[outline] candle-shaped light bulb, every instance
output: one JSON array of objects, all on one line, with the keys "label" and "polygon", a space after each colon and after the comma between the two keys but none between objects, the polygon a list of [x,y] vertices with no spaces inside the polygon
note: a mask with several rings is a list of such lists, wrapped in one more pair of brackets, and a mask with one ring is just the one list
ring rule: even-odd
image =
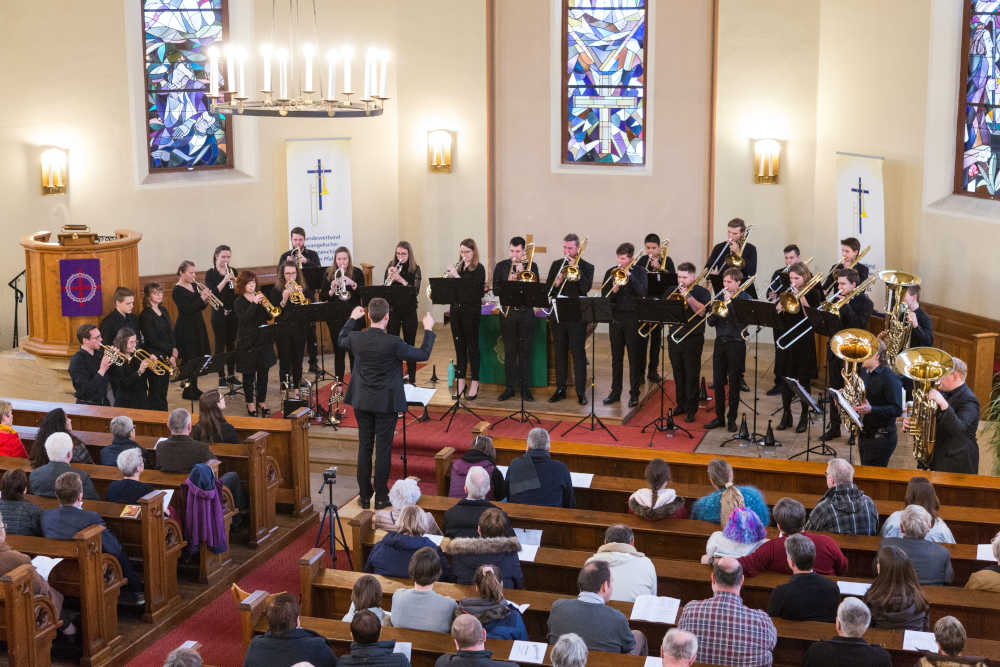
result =
[{"label": "candle-shaped light bulb", "polygon": [[220,52],[218,48],[213,46],[208,49],[209,63],[209,75],[210,97],[218,97],[219,91],[219,58]]},{"label": "candle-shaped light bulb", "polygon": [[343,57],[344,61],[343,65],[344,91],[343,91],[345,95],[353,94],[351,76],[351,63],[354,53],[353,47],[347,46],[343,48]]},{"label": "candle-shaped light bulb", "polygon": [[263,60],[264,72],[263,90],[267,91],[271,91],[271,67],[273,55],[273,47],[269,44],[263,44],[260,49],[260,54]]},{"label": "candle-shaped light bulb", "polygon": [[370,46],[366,52],[365,58],[363,95],[362,99],[366,100],[371,99],[372,90],[371,89],[371,72],[374,61],[374,49]]},{"label": "candle-shaped light bulb", "polygon": [[226,45],[224,49],[224,55],[226,59],[227,71],[227,78],[225,82],[227,91],[232,92],[236,91],[236,49],[231,45]]},{"label": "candle-shaped light bulb", "polygon": [[315,47],[310,43],[306,43],[303,47],[303,51],[305,63],[304,90],[309,91],[313,91],[313,58],[315,54]]},{"label": "candle-shaped light bulb", "polygon": [[337,52],[331,49],[326,54],[328,68],[327,75],[327,92],[326,99],[331,101],[336,99],[336,67],[338,59]]},{"label": "candle-shaped light bulb", "polygon": [[279,65],[279,99],[288,99],[288,53],[287,49],[279,49],[277,53],[277,57]]},{"label": "candle-shaped light bulb", "polygon": [[238,67],[239,91],[238,96],[241,98],[247,98],[246,79],[245,75],[247,54],[246,49],[240,48],[237,55]]},{"label": "candle-shaped light bulb", "polygon": [[387,50],[383,50],[380,55],[380,69],[378,91],[378,96],[381,98],[387,98],[387,64],[390,58],[390,54]]}]

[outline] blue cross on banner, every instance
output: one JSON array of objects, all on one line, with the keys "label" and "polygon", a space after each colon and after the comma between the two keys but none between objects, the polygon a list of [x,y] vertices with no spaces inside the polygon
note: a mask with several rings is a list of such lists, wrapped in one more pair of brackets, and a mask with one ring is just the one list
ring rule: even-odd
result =
[{"label": "blue cross on banner", "polygon": [[323,195],[328,193],[325,188],[323,174],[328,173],[332,173],[332,169],[323,169],[321,159],[316,160],[317,165],[316,169],[307,170],[307,173],[311,174],[315,173],[317,177],[318,210],[323,211]]},{"label": "blue cross on banner", "polygon": [[857,212],[858,216],[858,235],[863,234],[863,218],[867,217],[864,207],[863,195],[871,193],[868,189],[864,189],[862,185],[862,180],[860,176],[858,179],[858,184],[857,188],[852,188],[851,191],[858,194],[858,208]]}]

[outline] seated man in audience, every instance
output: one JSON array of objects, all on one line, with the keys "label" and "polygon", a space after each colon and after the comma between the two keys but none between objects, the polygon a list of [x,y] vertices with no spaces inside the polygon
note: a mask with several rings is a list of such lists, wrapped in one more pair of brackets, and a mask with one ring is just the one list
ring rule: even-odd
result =
[{"label": "seated man in audience", "polygon": [[11,403],[7,401],[0,401],[0,456],[22,458],[28,458],[28,453],[17,432],[13,427],[13,409]]},{"label": "seated man in audience", "polygon": [[40,507],[23,496],[27,491],[28,477],[22,470],[13,469],[5,472],[0,480],[0,514],[3,515],[7,533],[17,535],[41,537],[41,517],[42,511]]},{"label": "seated man in audience", "polygon": [[631,630],[627,619],[623,613],[606,604],[612,599],[613,587],[609,564],[599,560],[586,563],[581,570],[577,580],[579,595],[574,599],[559,599],[553,603],[548,619],[548,642],[555,643],[560,636],[572,632],[581,636],[589,650],[647,655],[646,637],[639,631]]},{"label": "seated man in audience", "polygon": [[435,661],[435,667],[516,667],[518,663],[496,660],[492,660],[492,651],[485,649],[486,632],[478,619],[469,614],[462,614],[455,618],[451,626],[451,632],[457,652],[456,654],[443,654]]},{"label": "seated man in audience", "polygon": [[366,608],[354,614],[351,623],[351,632],[353,640],[348,654],[342,655],[336,663],[341,667],[352,667],[364,665],[371,667],[409,667],[410,662],[404,654],[394,652],[395,641],[379,641],[382,625],[378,617]]},{"label": "seated man in audience", "polygon": [[873,501],[858,488],[853,481],[854,469],[851,464],[839,457],[829,460],[826,470],[826,479],[828,490],[812,510],[807,527],[814,531],[873,536],[878,534],[878,512]]},{"label": "seated man in audience", "polygon": [[[31,558],[24,554],[11,548],[6,542],[7,531],[4,516],[0,515],[0,576],[4,575],[22,565],[31,563]],[[33,592],[37,595],[44,595],[49,598],[53,605],[57,619],[61,615],[63,595],[58,591],[50,587],[45,579],[35,572],[33,576]],[[69,631],[63,630],[64,634],[75,634],[75,628],[69,628]]]},{"label": "seated man in audience", "polygon": [[725,557],[715,560],[712,577],[713,598],[688,602],[682,610],[677,624],[678,628],[692,633],[697,637],[699,647],[698,662],[718,665],[747,665],[760,666],[773,664],[773,653],[777,640],[777,632],[772,620],[764,611],[748,608],[741,599],[740,592],[744,579],[742,569],[736,559]]},{"label": "seated man in audience", "polygon": [[661,646],[661,661],[663,667],[690,667],[695,661],[698,649],[698,641],[696,636],[688,631],[672,628],[664,636]]},{"label": "seated man in audience", "polygon": [[559,637],[552,649],[550,655],[550,659],[553,667],[586,667],[589,650],[581,637],[574,633],[568,633]]},{"label": "seated man in audience", "polygon": [[840,598],[839,586],[833,581],[813,571],[816,549],[814,543],[807,537],[801,534],[796,534],[788,537],[785,542],[788,565],[794,574],[787,583],[777,586],[772,592],[767,611],[770,616],[799,621],[834,622]]},{"label": "seated man in audience", "polygon": [[[486,500],[491,483],[489,474],[481,466],[473,466],[468,471],[465,484],[466,497],[445,512],[443,529],[445,536],[450,538],[471,537],[477,537],[480,516],[486,509],[497,507]],[[509,519],[507,535],[513,535],[513,531],[509,527]]]},{"label": "seated man in audience", "polygon": [[202,667],[203,661],[198,651],[192,648],[182,646],[172,651],[167,657],[162,667]]},{"label": "seated man in audience", "polygon": [[128,416],[120,415],[113,418],[110,423],[110,431],[113,437],[112,443],[102,448],[100,454],[100,464],[108,466],[115,466],[120,453],[128,449],[141,447],[135,441],[135,429],[133,421]]},{"label": "seated man in audience", "polygon": [[399,589],[394,592],[390,611],[393,627],[445,633],[449,631],[457,604],[454,599],[437,593],[433,589],[433,585],[440,577],[442,573],[441,562],[437,552],[429,547],[423,547],[415,552],[410,561],[409,574],[414,583],[413,589]]},{"label": "seated man in audience", "polygon": [[856,597],[847,597],[839,604],[835,625],[837,636],[829,640],[816,641],[808,648],[803,663],[803,667],[843,667],[851,665],[862,665],[866,667],[892,667],[890,654],[879,645],[866,643],[863,637],[871,622],[871,614],[866,604]]},{"label": "seated man in audience", "polygon": [[806,521],[806,509],[799,501],[787,497],[781,499],[774,505],[773,516],[779,529],[779,536],[766,542],[751,553],[738,559],[746,577],[766,571],[791,574],[788,558],[785,548],[785,542],[788,537],[795,534],[803,535],[813,542],[815,549],[813,569],[820,574],[828,576],[846,574],[848,567],[847,558],[833,539],[825,535],[803,532]]},{"label": "seated man in audience", "polygon": [[964,627],[960,621],[953,616],[943,616],[936,622],[933,629],[938,649],[938,654],[925,652],[918,663],[918,667],[959,667],[963,666],[978,667],[986,667],[987,663],[986,658],[974,657],[966,657],[962,655],[967,637]]},{"label": "seated man in audience", "polygon": [[143,585],[118,539],[107,527],[101,516],[97,513],[83,509],[83,487],[79,475],[72,471],[60,475],[55,484],[55,494],[60,504],[58,508],[44,511],[41,521],[43,536],[47,538],[66,540],[72,539],[77,532],[91,525],[101,525],[104,529],[101,534],[102,550],[114,556],[121,566],[123,575],[127,580],[125,601],[138,605],[144,604]]},{"label": "seated man in audience", "polygon": [[605,531],[605,542],[587,562],[600,560],[608,563],[611,569],[613,590],[612,600],[627,602],[634,602],[639,595],[657,595],[657,575],[652,561],[642,553],[636,550],[634,543],[634,534],[631,528],[622,524],[614,524]]},{"label": "seated man in audience", "polygon": [[136,447],[123,450],[118,456],[116,464],[124,479],[114,481],[109,485],[106,494],[106,501],[127,504],[136,504],[140,498],[155,490],[151,484],[140,481],[141,475],[144,470],[144,461],[142,450]]},{"label": "seated man in audience", "polygon": [[902,512],[899,526],[903,537],[886,538],[882,540],[881,545],[896,545],[907,554],[915,570],[921,585],[946,585],[952,582],[954,575],[949,550],[940,544],[928,541],[924,539],[934,520],[925,508],[919,505],[908,505]]},{"label": "seated man in audience", "polygon": [[978,571],[971,574],[965,587],[974,590],[982,590],[994,592],[1000,592],[1000,531],[991,540],[992,553],[996,562],[992,565],[984,569]]},{"label": "seated man in audience", "polygon": [[308,662],[318,667],[334,667],[338,664],[336,657],[327,644],[325,638],[313,631],[301,628],[299,624],[299,605],[295,597],[287,593],[279,593],[271,600],[267,609],[268,628],[267,632],[254,638],[247,651],[244,661],[244,667],[269,667],[273,665],[292,665],[298,662]]},{"label": "seated man in audience", "polygon": [[506,477],[506,494],[509,502],[556,507],[575,507],[575,501],[572,481],[568,467],[564,463],[552,459],[550,453],[550,440],[548,432],[544,428],[537,427],[531,429],[527,437],[527,449],[526,454],[513,460],[508,469]]},{"label": "seated man in audience", "polygon": [[57,432],[47,437],[44,446],[50,462],[35,469],[30,473],[30,494],[48,497],[56,497],[55,482],[64,473],[72,471],[78,475],[82,483],[83,497],[89,500],[100,500],[99,496],[88,473],[74,468],[69,465],[73,452],[73,443],[69,434],[62,432]]}]

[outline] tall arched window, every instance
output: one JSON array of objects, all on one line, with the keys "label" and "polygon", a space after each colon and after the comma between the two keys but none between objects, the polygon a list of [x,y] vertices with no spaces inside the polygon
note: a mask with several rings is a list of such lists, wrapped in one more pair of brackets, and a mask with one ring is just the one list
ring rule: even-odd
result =
[{"label": "tall arched window", "polygon": [[1000,94],[998,82],[1000,75],[1000,0],[965,0],[965,8],[961,88],[958,115],[958,139],[955,187],[956,193],[987,198],[997,198],[1000,193]]}]

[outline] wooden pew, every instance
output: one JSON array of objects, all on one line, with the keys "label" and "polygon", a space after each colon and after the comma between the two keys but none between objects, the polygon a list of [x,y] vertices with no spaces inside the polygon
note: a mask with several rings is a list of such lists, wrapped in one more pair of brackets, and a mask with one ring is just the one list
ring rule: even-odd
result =
[{"label": "wooden pew", "polygon": [[0,640],[6,643],[9,664],[13,667],[49,667],[51,663],[51,646],[61,622],[56,616],[55,609],[47,596],[33,594],[34,567],[26,563],[0,576]]},{"label": "wooden pew", "polygon": [[[574,492],[577,508],[611,512],[627,512],[628,497],[637,489],[648,488],[645,479],[595,475],[589,488],[575,487]],[[941,517],[945,520],[959,544],[988,544],[1000,529],[1000,510],[977,507],[973,508],[943,505],[940,510]],[[438,496],[448,496],[451,465],[453,461],[454,449],[446,446],[435,455],[435,480]],[[789,492],[779,489],[761,489],[769,506],[773,506],[781,497],[788,497],[799,501],[810,511],[823,496],[817,494]],[[689,509],[695,500],[715,490],[709,483],[670,483],[681,498],[686,498]],[[873,499],[879,512],[880,524],[891,514],[906,507],[902,500]]]},{"label": "wooden pew", "polygon": [[[304,407],[293,413],[288,419],[275,419],[238,416],[226,418],[244,441],[258,431],[267,432],[267,454],[274,459],[280,472],[279,486],[276,495],[277,502],[293,514],[301,515],[313,511],[309,474],[308,419],[309,411]],[[72,418],[74,427],[86,431],[108,432],[111,418],[123,414],[129,416],[135,424],[137,435],[164,437],[169,435],[167,424],[168,412],[127,409],[7,398],[13,405],[15,425],[37,426],[48,411],[60,407]],[[197,422],[198,415],[194,414],[193,421]]]},{"label": "wooden pew", "polygon": [[120,588],[125,584],[120,565],[113,556],[102,551],[100,534],[105,528],[95,525],[78,532],[72,540],[60,540],[14,535],[8,535],[6,540],[10,547],[23,553],[65,559],[53,569],[48,578],[49,584],[65,595],[80,598],[82,665],[99,666],[107,663],[119,649],[122,639],[118,630],[117,603]]}]

